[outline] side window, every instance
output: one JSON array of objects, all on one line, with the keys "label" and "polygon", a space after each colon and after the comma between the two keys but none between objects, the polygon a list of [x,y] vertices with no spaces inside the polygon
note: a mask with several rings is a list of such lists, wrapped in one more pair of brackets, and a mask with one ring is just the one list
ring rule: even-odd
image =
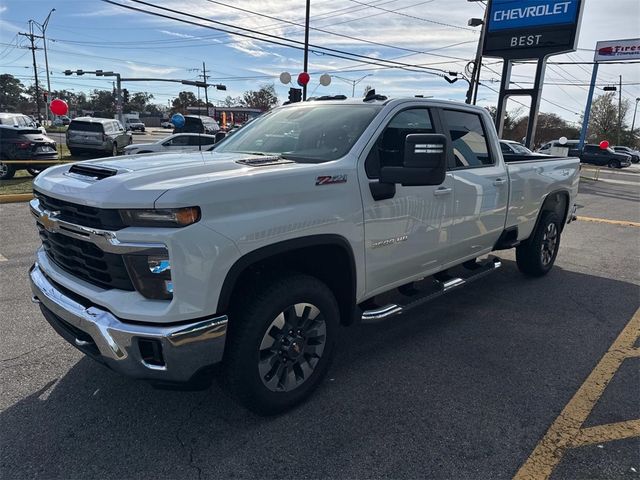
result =
[{"label": "side window", "polygon": [[410,134],[421,133],[435,133],[429,110],[425,108],[412,108],[397,113],[391,120],[377,139],[368,156],[365,162],[365,170],[368,178],[378,178],[381,166],[399,166],[403,165],[404,145],[406,136]]},{"label": "side window", "polygon": [[510,154],[512,153],[511,149],[506,143],[500,142],[501,149],[502,153]]},{"label": "side window", "polygon": [[450,134],[455,162],[455,168],[468,168],[488,166],[493,165],[494,161],[491,157],[481,118],[478,114],[451,110],[443,110],[443,114],[446,126]]},{"label": "side window", "polygon": [[207,136],[190,136],[189,139],[189,145],[192,146],[200,146],[211,145],[215,143],[215,138],[211,138]]},{"label": "side window", "polygon": [[185,135],[181,135],[183,136],[179,136],[175,137],[170,141],[169,146],[184,146],[189,145],[189,141],[190,137]]}]

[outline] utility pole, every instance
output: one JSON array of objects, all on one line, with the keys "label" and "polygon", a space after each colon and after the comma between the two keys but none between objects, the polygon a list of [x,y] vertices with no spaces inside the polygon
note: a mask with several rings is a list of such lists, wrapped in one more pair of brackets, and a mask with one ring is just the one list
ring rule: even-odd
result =
[{"label": "utility pole", "polygon": [[640,102],[640,97],[637,97],[635,100],[635,105],[633,118],[631,128],[632,139],[634,136],[634,131],[636,116],[637,111],[638,107],[638,103]]},{"label": "utility pole", "polygon": [[208,104],[208,87],[207,83],[208,77],[206,74],[206,68],[204,60],[203,62],[203,69],[202,67],[203,74],[201,75],[205,84],[205,85],[204,89],[205,93],[206,115],[208,116],[209,115]]},{"label": "utility pole", "polygon": [[[471,79],[467,93],[465,103],[470,104],[476,104],[477,94],[480,76],[480,72],[482,64],[482,53],[486,28],[487,28],[488,18],[488,8],[485,8],[483,19],[473,18],[468,20],[468,25],[474,27],[479,25],[481,26],[481,30],[471,75]],[[476,0],[467,0],[470,1],[478,1]]]},{"label": "utility pole", "polygon": [[[310,0],[306,0],[305,38],[304,45],[304,60],[303,71],[307,73],[308,67],[308,60],[309,38],[309,32],[310,10]],[[306,83],[303,87],[303,100],[306,100],[307,96],[307,87]]]},{"label": "utility pole", "polygon": [[621,138],[622,116],[622,75],[620,75],[619,78],[619,90],[618,88],[619,96],[618,121],[617,138],[617,145],[621,145]]},{"label": "utility pole", "polygon": [[48,95],[47,94],[46,108],[47,120],[51,119],[50,118],[50,111],[49,107],[51,100],[51,92],[50,75],[48,63],[47,47],[46,34],[46,29],[48,25],[51,15],[56,9],[54,7],[49,13],[44,22],[41,24],[32,20],[29,21],[31,22],[39,27],[42,33],[42,36],[35,36],[38,38],[42,38],[43,42],[45,59],[45,63],[47,83]]},{"label": "utility pole", "polygon": [[38,80],[36,59],[35,52],[38,49],[35,46],[35,36],[33,33],[33,29],[30,23],[30,31],[28,34],[26,33],[19,32],[19,35],[29,38],[32,47],[27,47],[32,51],[33,69],[34,69],[35,87],[36,91],[35,92],[37,112],[38,121],[41,121],[40,95],[39,81]]}]

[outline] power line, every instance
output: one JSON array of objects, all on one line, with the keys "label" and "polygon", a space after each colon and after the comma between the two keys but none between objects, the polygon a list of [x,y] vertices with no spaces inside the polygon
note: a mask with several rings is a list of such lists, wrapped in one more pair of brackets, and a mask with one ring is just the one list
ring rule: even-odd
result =
[{"label": "power line", "polygon": [[[443,77],[447,70],[426,67],[370,57],[341,50],[310,44],[310,52],[351,61],[356,61],[353,57],[363,60],[357,60],[362,63],[367,63],[375,65],[385,65],[382,62],[393,64],[398,68],[410,71],[417,71],[410,68],[416,69],[420,72]],[[120,4],[111,0],[102,0],[103,2],[151,15],[169,19],[205,28],[222,31],[231,34],[281,46],[300,50],[304,50],[302,46],[298,46],[301,42],[285,39],[279,36],[262,33],[257,34],[276,39],[272,40],[258,37],[244,33],[236,32],[213,26],[199,24],[195,22],[152,11],[146,10],[129,5]],[[231,27],[240,30],[254,32],[248,29],[231,25],[165,7],[161,7],[150,4],[141,0],[130,0],[133,2],[146,5],[158,9],[193,18],[200,20]]]}]

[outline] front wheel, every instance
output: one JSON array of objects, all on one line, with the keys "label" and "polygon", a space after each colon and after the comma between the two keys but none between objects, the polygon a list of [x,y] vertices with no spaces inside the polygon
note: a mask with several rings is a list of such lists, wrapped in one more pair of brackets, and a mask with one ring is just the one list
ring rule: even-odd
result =
[{"label": "front wheel", "polygon": [[272,415],[288,410],[306,399],[319,384],[329,368],[339,321],[339,311],[334,295],[328,287],[314,277],[292,273],[270,281],[257,284],[254,291],[242,298],[242,305],[235,305],[232,311],[224,363],[226,383],[232,394],[247,408],[260,415]]},{"label": "front wheel", "polygon": [[8,180],[14,177],[15,173],[15,168],[10,164],[0,163],[0,180]]},{"label": "front wheel", "polygon": [[531,237],[516,248],[516,259],[517,265],[520,271],[527,275],[536,277],[546,275],[551,269],[556,259],[560,243],[561,235],[560,229],[561,225],[561,221],[555,212],[547,211],[542,213],[539,224]]}]

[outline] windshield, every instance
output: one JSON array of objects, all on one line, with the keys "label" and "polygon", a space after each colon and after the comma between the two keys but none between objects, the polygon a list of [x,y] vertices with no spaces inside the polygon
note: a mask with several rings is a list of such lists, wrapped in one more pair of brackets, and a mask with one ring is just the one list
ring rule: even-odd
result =
[{"label": "windshield", "polygon": [[215,152],[234,153],[249,153],[269,155],[279,155],[295,161],[318,163],[337,159],[346,155],[382,107],[377,105],[331,105],[307,105],[278,109],[264,115],[247,125],[215,148]]}]

